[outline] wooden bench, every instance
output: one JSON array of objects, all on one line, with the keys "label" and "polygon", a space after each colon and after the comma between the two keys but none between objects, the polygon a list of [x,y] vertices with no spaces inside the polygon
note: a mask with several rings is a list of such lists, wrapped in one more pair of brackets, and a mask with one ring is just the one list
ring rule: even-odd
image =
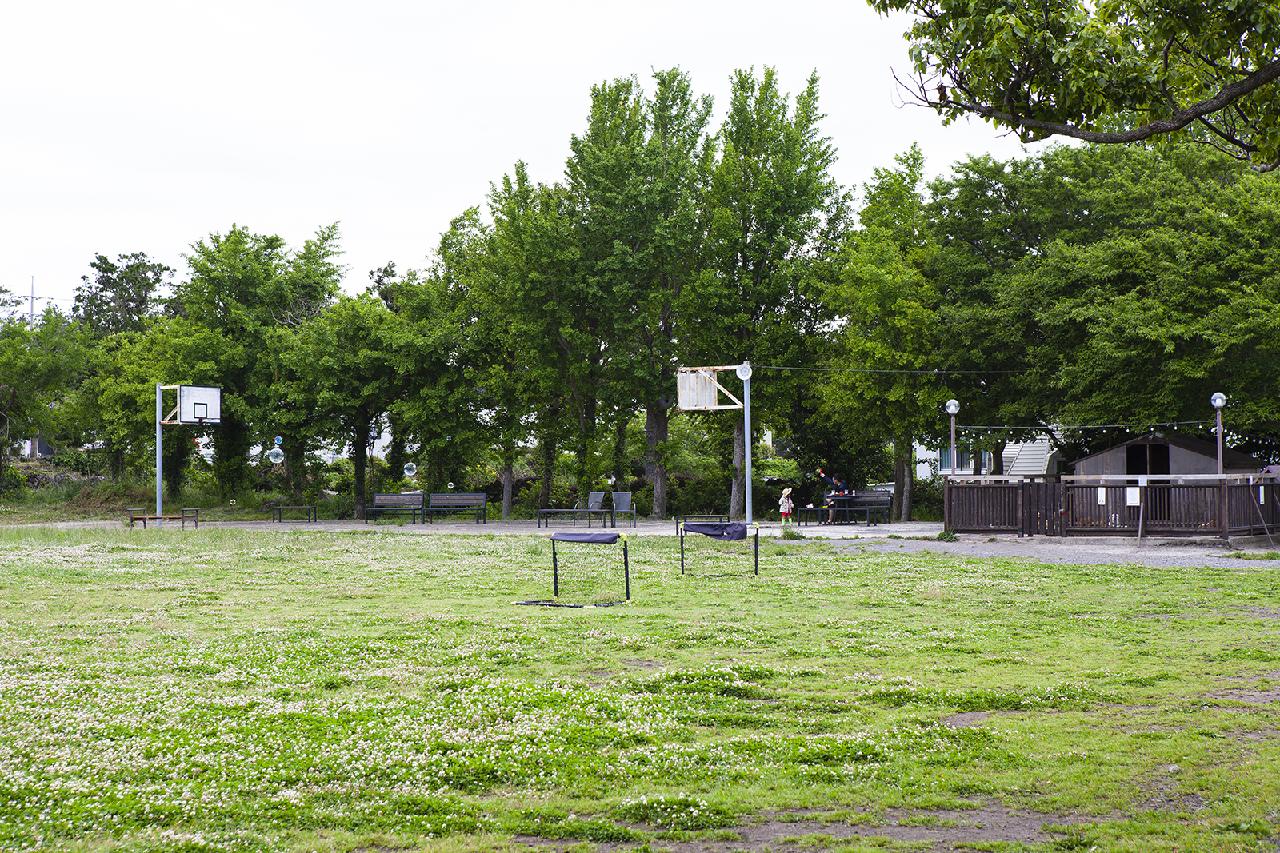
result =
[{"label": "wooden bench", "polygon": [[367,524],[371,519],[387,514],[409,514],[412,521],[417,521],[420,517],[425,519],[424,495],[420,492],[414,493],[374,493],[372,504],[365,507],[365,520]]},{"label": "wooden bench", "polygon": [[475,513],[475,523],[487,523],[487,494],[483,492],[459,493],[448,493],[431,493],[426,511],[428,519],[433,522],[436,514],[446,515],[471,512]]},{"label": "wooden bench", "polygon": [[183,530],[187,521],[192,521],[194,527],[198,529],[199,523],[199,508],[182,508],[179,514],[156,514],[144,508],[126,508],[128,515],[127,523],[130,528],[134,527],[136,522],[141,522],[145,530],[149,521],[179,521]]},{"label": "wooden bench", "polygon": [[277,523],[284,523],[283,515],[285,511],[302,511],[306,518],[297,520],[304,523],[313,523],[318,521],[317,509],[317,505],[280,505],[272,508],[272,513],[273,521]]}]

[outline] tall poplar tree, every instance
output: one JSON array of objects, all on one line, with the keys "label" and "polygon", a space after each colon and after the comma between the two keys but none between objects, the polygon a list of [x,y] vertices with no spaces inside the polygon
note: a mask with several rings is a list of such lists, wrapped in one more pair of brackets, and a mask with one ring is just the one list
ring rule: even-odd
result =
[{"label": "tall poplar tree", "polygon": [[[679,306],[687,330],[680,343],[693,361],[705,364],[726,364],[749,360],[758,364],[783,363],[794,357],[814,303],[804,284],[815,259],[829,249],[830,227],[842,217],[844,196],[829,171],[836,155],[830,140],[821,135],[817,77],[814,73],[794,100],[780,90],[775,70],[767,67],[758,78],[752,71],[737,71],[732,78],[728,113],[717,137],[720,149],[707,192],[708,229],[704,267],[694,285],[683,291]],[[753,386],[761,414],[788,409],[793,391],[789,383],[759,374]],[[732,457],[734,471],[729,506],[731,514],[739,517],[743,511],[745,435],[740,419],[735,423]]]}]

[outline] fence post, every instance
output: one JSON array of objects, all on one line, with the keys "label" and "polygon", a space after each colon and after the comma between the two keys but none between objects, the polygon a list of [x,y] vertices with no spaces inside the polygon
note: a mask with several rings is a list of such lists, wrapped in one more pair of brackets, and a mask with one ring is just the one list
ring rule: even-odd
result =
[{"label": "fence post", "polygon": [[1224,475],[1219,483],[1219,494],[1220,536],[1225,540],[1229,540],[1230,524],[1228,513],[1228,508],[1229,504],[1228,499],[1227,482]]},{"label": "fence post", "polygon": [[1019,483],[1016,502],[1018,523],[1018,534],[1019,538],[1023,537],[1026,533],[1025,493],[1026,489],[1026,479],[1021,479]]},{"label": "fence post", "polygon": [[951,483],[949,478],[944,478],[944,530],[951,531]]}]

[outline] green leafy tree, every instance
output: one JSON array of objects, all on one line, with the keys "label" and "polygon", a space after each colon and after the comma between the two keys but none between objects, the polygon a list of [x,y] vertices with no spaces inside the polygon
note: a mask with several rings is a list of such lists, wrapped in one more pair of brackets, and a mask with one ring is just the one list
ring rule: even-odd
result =
[{"label": "green leafy tree", "polygon": [[97,254],[91,263],[92,275],[83,276],[81,285],[76,289],[73,316],[82,322],[98,337],[121,332],[141,331],[149,318],[155,314],[160,306],[160,294],[172,278],[173,270],[165,264],[153,261],[144,253],[119,254],[114,262],[103,254]]},{"label": "green leafy tree", "polygon": [[371,294],[341,298],[299,326],[281,358],[289,378],[283,384],[283,397],[293,406],[309,413],[313,429],[337,448],[348,447],[354,468],[354,503],[356,518],[364,518],[369,445],[378,435],[383,416],[402,393],[405,372],[403,358],[408,333],[402,319]]},{"label": "green leafy tree", "polygon": [[61,399],[82,368],[86,343],[77,325],[51,307],[33,323],[25,319],[10,318],[0,322],[0,483],[7,467],[11,443],[17,438],[35,436],[48,429],[54,419],[52,405]]},{"label": "green leafy tree", "polygon": [[[706,196],[708,230],[703,268],[695,282],[683,290],[678,306],[686,332],[680,339],[687,358],[696,363],[718,365],[750,360],[757,364],[797,365],[806,350],[805,332],[820,327],[819,306],[810,287],[822,259],[830,253],[844,213],[844,196],[829,171],[836,154],[829,140],[821,135],[817,76],[813,75],[793,101],[779,89],[776,72],[768,67],[759,78],[749,71],[737,71],[732,78],[728,113],[717,137],[720,149]],[[761,376],[753,383],[754,403],[762,423],[771,415],[785,422],[797,395],[796,378]],[[745,439],[740,419],[733,428],[730,513],[742,514]]]},{"label": "green leafy tree", "polygon": [[712,104],[710,98],[695,96],[688,75],[674,69],[654,73],[654,93],[648,97],[632,77],[593,90],[592,130],[576,143],[569,170],[570,184],[582,217],[581,236],[588,272],[602,292],[612,293],[615,307],[607,375],[616,430],[613,454],[614,479],[625,477],[627,425],[638,405],[645,411],[644,471],[653,491],[652,514],[663,517],[667,511],[667,473],[664,458],[678,357],[677,305],[685,288],[698,272],[706,229],[706,209],[703,202],[714,154],[706,131]]},{"label": "green leafy tree", "polygon": [[973,114],[1015,131],[1025,141],[1060,135],[1097,143],[1133,143],[1177,133],[1216,146],[1265,170],[1280,165],[1280,8],[1271,0],[1101,0],[869,0],[880,13],[905,12],[915,19],[907,34],[915,74],[906,85],[913,97],[950,121]]},{"label": "green leafy tree", "polygon": [[[842,320],[838,345],[834,350],[826,391],[829,415],[862,435],[888,434],[894,446],[895,505],[902,520],[910,520],[915,443],[936,421],[938,408],[945,398],[937,373],[941,334],[938,292],[921,269],[932,250],[923,192],[923,156],[916,146],[896,158],[895,169],[877,168],[866,187],[859,229],[850,236],[842,281],[829,291],[828,304]],[[848,366],[878,372],[838,372]]]},{"label": "green leafy tree", "polygon": [[222,424],[215,434],[215,473],[224,496],[236,493],[246,482],[248,452],[255,438],[260,441],[289,425],[275,386],[280,373],[276,355],[281,346],[276,334],[281,327],[297,327],[323,311],[337,293],[342,271],[336,260],[339,253],[337,224],[321,228],[297,253],[290,252],[280,236],[255,234],[239,226],[195,243],[188,258],[191,278],[177,287],[172,309],[222,337],[219,367],[214,383],[223,387]]}]

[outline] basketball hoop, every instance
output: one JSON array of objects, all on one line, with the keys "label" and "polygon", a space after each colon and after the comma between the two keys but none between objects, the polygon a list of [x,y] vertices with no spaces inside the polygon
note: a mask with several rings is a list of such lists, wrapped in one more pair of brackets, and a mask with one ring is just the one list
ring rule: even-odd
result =
[{"label": "basketball hoop", "polygon": [[[745,456],[745,513],[747,524],[752,523],[751,438],[750,403],[750,388],[752,369],[749,360],[737,365],[679,368],[677,375],[678,408],[685,411],[743,410],[744,416]],[[743,384],[743,392],[741,400],[718,382],[717,375],[731,370]],[[732,403],[722,403],[720,399],[722,393]]]}]

